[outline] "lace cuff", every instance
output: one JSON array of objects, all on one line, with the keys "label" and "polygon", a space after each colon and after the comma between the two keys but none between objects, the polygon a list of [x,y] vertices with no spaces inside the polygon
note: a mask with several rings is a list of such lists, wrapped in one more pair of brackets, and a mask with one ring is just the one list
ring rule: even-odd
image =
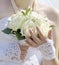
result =
[{"label": "lace cuff", "polygon": [[47,39],[47,42],[43,44],[36,48],[40,50],[42,54],[44,59],[49,60],[50,60],[54,59],[56,55],[55,54],[55,49],[53,43],[55,42],[51,41],[53,40]]}]

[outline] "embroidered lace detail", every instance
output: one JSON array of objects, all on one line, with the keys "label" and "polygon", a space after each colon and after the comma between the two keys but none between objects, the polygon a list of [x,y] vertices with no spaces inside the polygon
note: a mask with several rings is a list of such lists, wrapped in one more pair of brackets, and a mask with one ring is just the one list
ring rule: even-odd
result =
[{"label": "embroidered lace detail", "polygon": [[25,61],[23,65],[39,65],[39,62],[36,56],[34,55],[31,57],[26,61]]},{"label": "embroidered lace detail", "polygon": [[16,62],[20,62],[20,49],[18,44],[16,43],[11,43],[7,44],[9,46],[7,46],[3,49],[2,50],[2,54],[4,54],[0,56],[2,56],[2,58],[0,57],[2,60],[7,61]]},{"label": "embroidered lace detail", "polygon": [[54,58],[55,58],[55,49],[53,43],[53,41],[48,39],[47,42],[48,43],[45,43],[39,46],[38,48],[41,52],[45,60],[46,59],[50,60]]}]

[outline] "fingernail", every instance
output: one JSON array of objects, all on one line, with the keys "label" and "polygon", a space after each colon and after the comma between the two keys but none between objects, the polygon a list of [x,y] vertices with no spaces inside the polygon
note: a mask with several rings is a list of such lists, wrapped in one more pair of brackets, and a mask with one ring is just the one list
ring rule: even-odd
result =
[{"label": "fingernail", "polygon": [[29,33],[30,31],[30,34],[34,34],[33,33],[30,29]]},{"label": "fingernail", "polygon": [[35,27],[38,29],[38,26]]},{"label": "fingernail", "polygon": [[26,39],[29,39],[27,38],[29,37],[25,36]]},{"label": "fingernail", "polygon": [[36,26],[37,29],[40,29],[38,28],[40,27]]},{"label": "fingernail", "polygon": [[24,37],[27,38],[27,36]]},{"label": "fingernail", "polygon": [[31,33],[31,30],[28,31]]}]

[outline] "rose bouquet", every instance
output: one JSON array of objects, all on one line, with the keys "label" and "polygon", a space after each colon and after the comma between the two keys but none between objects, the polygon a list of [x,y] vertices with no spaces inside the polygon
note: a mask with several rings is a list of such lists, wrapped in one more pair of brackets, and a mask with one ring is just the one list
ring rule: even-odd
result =
[{"label": "rose bouquet", "polygon": [[16,36],[18,40],[22,40],[26,38],[24,37],[27,36],[31,37],[29,31],[30,28],[34,34],[37,35],[38,35],[36,28],[37,25],[40,29],[40,30],[45,37],[47,37],[49,30],[51,30],[53,26],[50,22],[46,16],[41,16],[43,15],[39,14],[38,13],[33,11],[29,8],[25,9],[27,10],[22,10],[18,12],[17,13],[12,15],[12,16],[8,18],[8,21],[7,28],[2,31],[7,34],[12,34]]}]

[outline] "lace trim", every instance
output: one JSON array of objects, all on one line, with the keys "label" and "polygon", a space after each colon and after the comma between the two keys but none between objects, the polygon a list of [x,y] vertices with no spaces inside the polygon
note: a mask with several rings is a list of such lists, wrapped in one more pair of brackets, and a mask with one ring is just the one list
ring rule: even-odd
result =
[{"label": "lace trim", "polygon": [[38,48],[41,52],[45,60],[46,59],[50,60],[54,58],[55,58],[55,49],[53,43],[53,41],[48,39],[47,38],[47,43],[45,43],[39,46]]}]

